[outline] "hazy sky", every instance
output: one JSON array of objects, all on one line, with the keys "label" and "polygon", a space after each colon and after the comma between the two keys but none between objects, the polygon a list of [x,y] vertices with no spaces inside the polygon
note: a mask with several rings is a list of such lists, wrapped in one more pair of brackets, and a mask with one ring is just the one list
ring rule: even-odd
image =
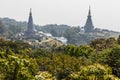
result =
[{"label": "hazy sky", "polygon": [[110,29],[111,30],[120,31],[120,0],[0,0],[0,17],[9,17],[17,20],[18,21],[27,21],[28,19],[29,9],[32,8],[32,11],[35,25],[36,24],[42,25],[49,24],[65,24],[73,26],[78,26],[78,25],[82,27],[85,24],[88,13],[88,9],[90,4],[91,6],[91,10],[93,22],[94,26],[98,28]]}]

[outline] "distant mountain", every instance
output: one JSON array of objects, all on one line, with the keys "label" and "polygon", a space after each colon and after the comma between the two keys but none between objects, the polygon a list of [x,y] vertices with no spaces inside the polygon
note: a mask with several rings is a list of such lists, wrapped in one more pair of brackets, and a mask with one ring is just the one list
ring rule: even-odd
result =
[{"label": "distant mountain", "polygon": [[[37,30],[40,31],[45,32],[43,33],[48,33],[52,34],[53,37],[63,37],[67,38],[68,42],[66,43],[71,44],[79,45],[84,44],[88,44],[92,41],[91,40],[98,38],[104,38],[113,37],[117,38],[118,36],[119,34],[120,36],[120,32],[113,31],[105,29],[101,29],[97,28],[91,33],[87,34],[88,33],[84,33],[84,31],[82,27],[78,26],[75,27],[69,26],[65,24],[60,25],[54,24],[48,24],[43,26],[35,25],[34,25]],[[16,34],[20,33],[24,33],[27,27],[27,22],[23,21],[24,22],[20,21],[17,21],[13,19],[7,18],[0,18],[0,34],[4,35],[5,36],[9,39],[14,39]]]}]

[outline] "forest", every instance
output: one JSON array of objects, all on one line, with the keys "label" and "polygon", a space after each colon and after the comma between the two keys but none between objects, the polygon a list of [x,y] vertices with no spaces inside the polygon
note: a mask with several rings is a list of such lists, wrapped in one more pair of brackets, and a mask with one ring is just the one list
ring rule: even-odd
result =
[{"label": "forest", "polygon": [[35,48],[27,43],[25,43],[21,41],[14,41],[6,40],[1,38],[0,41],[0,80],[119,80],[120,78],[120,35],[116,40],[114,37],[106,38],[108,39],[101,38],[92,40],[90,44],[86,45],[77,46],[73,45],[64,45],[60,47],[53,46],[55,47],[50,51],[46,51],[46,49],[36,48]]}]

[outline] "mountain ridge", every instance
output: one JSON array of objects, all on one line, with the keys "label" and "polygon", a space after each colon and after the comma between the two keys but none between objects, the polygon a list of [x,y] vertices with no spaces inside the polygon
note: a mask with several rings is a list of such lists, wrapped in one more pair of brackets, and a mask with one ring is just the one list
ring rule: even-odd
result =
[{"label": "mountain ridge", "polygon": [[[43,26],[37,25],[34,24],[34,25],[37,30],[37,31],[41,31],[45,33],[49,33],[52,34],[53,37],[63,37],[67,38],[68,42],[66,43],[71,44],[79,45],[84,44],[89,44],[91,40],[98,38],[104,38],[113,37],[117,38],[120,34],[120,32],[106,29],[95,28],[94,31],[94,32],[88,34],[84,33],[84,31],[82,27],[78,26],[71,26],[64,24],[56,25],[58,24],[47,24]],[[0,18],[1,21],[3,25],[0,26],[4,26],[3,33],[1,34],[3,34],[9,38],[12,39],[10,38],[14,39],[16,34],[20,33],[24,33],[27,27],[27,22],[25,21],[16,21],[15,19],[11,19],[11,18],[6,17],[4,18]]]}]

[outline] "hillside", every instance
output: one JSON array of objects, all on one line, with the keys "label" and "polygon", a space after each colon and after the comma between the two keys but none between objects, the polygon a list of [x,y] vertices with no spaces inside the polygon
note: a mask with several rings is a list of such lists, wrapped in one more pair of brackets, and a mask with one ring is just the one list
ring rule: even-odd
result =
[{"label": "hillside", "polygon": [[[79,26],[74,26],[74,27],[66,25],[48,24],[43,26],[35,25],[34,25],[38,31],[42,31],[44,33],[48,33],[52,34],[53,37],[63,37],[67,38],[68,42],[66,43],[70,44],[79,45],[88,44],[92,41],[91,40],[99,38],[104,38],[113,37],[117,38],[120,34],[120,32],[113,31],[105,29],[103,29],[95,28],[94,32],[93,32],[89,34],[84,33],[83,29]],[[27,26],[27,22],[16,21],[16,20],[8,18],[1,18],[0,21],[0,29],[1,27],[0,32],[1,36],[5,36],[6,38],[14,40],[19,39],[16,36],[16,34],[23,33],[25,32]]]}]

